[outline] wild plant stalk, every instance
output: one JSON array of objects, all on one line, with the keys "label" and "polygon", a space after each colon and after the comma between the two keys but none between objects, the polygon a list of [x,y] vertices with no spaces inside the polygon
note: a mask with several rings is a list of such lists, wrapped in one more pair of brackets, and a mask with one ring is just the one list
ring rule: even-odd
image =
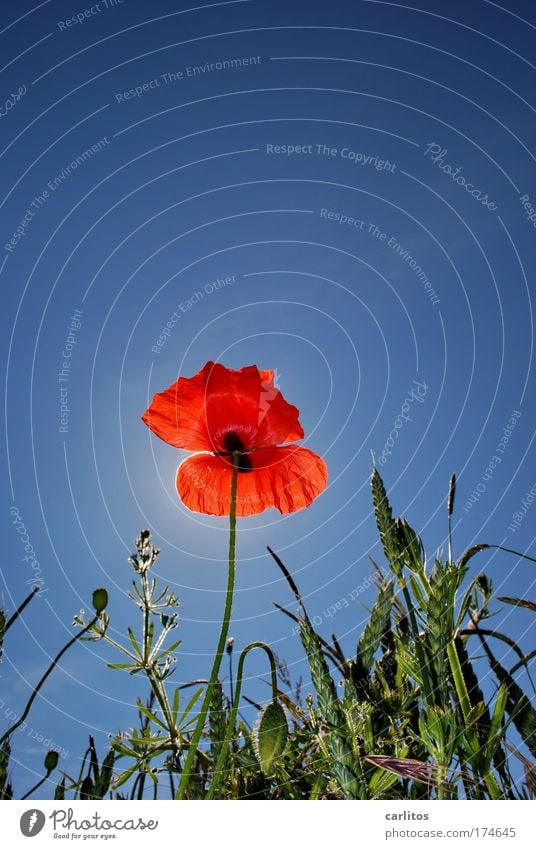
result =
[{"label": "wild plant stalk", "polygon": [[[355,661],[346,659],[334,634],[330,643],[315,632],[291,573],[271,550],[298,602],[300,616],[277,606],[298,625],[317,698],[317,709],[307,696],[308,714],[284,693],[278,696],[297,723],[283,758],[271,772],[263,775],[251,751],[253,736],[244,724],[236,728],[245,654],[240,656],[230,712],[225,730],[215,724],[223,710],[223,697],[214,701],[217,674],[226,643],[230,613],[227,602],[213,672],[204,697],[210,696],[212,746],[206,753],[198,748],[208,717],[202,708],[193,737],[188,741],[190,765],[184,768],[178,798],[226,798],[260,792],[263,798],[353,798],[458,798],[457,783],[462,781],[466,798],[515,798],[503,750],[507,724],[502,720],[505,709],[530,745],[533,741],[534,713],[530,713],[507,673],[490,657],[490,664],[503,684],[492,705],[486,705],[463,644],[469,633],[485,636],[479,622],[487,617],[491,591],[483,576],[476,576],[459,601],[457,597],[471,556],[493,546],[475,545],[456,562],[453,558],[450,519],[453,509],[454,483],[451,479],[448,502],[449,522],[449,549],[447,562],[437,561],[429,573],[421,540],[404,520],[394,519],[381,478],[373,473],[373,498],[380,536],[394,580],[381,579],[378,597],[358,644]],[[347,682],[343,699],[338,696],[328,663],[332,663]],[[197,756],[204,775],[194,783],[192,767]],[[230,533],[230,571],[233,578],[235,537]],[[506,641],[523,658],[521,650],[506,635],[491,634]],[[255,642],[244,653],[255,647],[269,649]],[[208,792],[203,788],[212,771]],[[271,664],[273,693],[275,667]],[[462,627],[469,614],[469,628]],[[231,530],[236,518],[231,514]],[[376,754],[383,749],[391,754]]]},{"label": "wild plant stalk", "polygon": [[282,561],[272,550],[268,549],[284,575],[301,609],[302,615],[296,618],[299,625],[300,638],[308,659],[312,682],[317,694],[320,711],[328,726],[328,747],[332,757],[330,770],[344,797],[348,799],[367,798],[367,792],[362,767],[359,758],[354,758],[352,747],[348,742],[346,720],[336,693],[335,687],[324,655],[321,642],[312,625],[298,589],[288,569]]},{"label": "wild plant stalk", "polygon": [[0,747],[26,719],[37,696],[42,687],[62,657],[74,644],[78,640],[93,627],[100,617],[101,613],[99,611],[94,618],[85,626],[83,630],[74,635],[62,649],[57,654],[33,690],[31,695],[20,717],[0,738]]},{"label": "wild plant stalk", "polygon": [[447,503],[448,525],[448,556],[449,562],[453,562],[452,549],[452,516],[454,508],[456,488],[456,475],[454,474],[450,477],[449,490]]},{"label": "wild plant stalk", "polygon": [[[473,760],[479,758],[482,748],[482,744],[471,717],[471,705],[460,663],[454,642],[448,642],[447,651],[454,681],[464,720],[466,724],[465,737]],[[491,798],[496,800],[502,798],[502,794],[488,762],[482,764],[482,776]]]},{"label": "wild plant stalk", "polygon": [[29,594],[14,612],[10,618],[5,623],[1,629],[1,637],[3,638],[9,629],[20,616],[25,609],[39,591],[39,586],[35,586]]},{"label": "wild plant stalk", "polygon": [[[404,519],[394,519],[381,478],[375,471],[372,480],[373,499],[380,537],[392,577],[378,570],[378,593],[352,659],[346,657],[334,633],[328,641],[316,632],[290,571],[270,549],[298,603],[298,615],[276,604],[298,627],[316,694],[305,699],[277,690],[277,660],[269,647],[257,641],[247,646],[239,656],[230,704],[217,678],[225,650],[232,661],[232,646],[228,634],[233,600],[236,542],[237,457],[234,453],[229,536],[229,570],[224,615],[210,679],[200,679],[176,687],[172,697],[166,687],[177,642],[165,650],[164,641],[176,624],[177,614],[169,611],[178,604],[172,592],[158,590],[148,573],[158,552],[150,543],[150,532],[142,530],[132,562],[138,575],[132,596],[142,614],[141,638],[128,629],[130,644],[127,649],[107,634],[109,620],[103,606],[95,607],[97,614],[87,625],[79,616],[75,621],[82,629],[60,652],[36,687],[21,719],[0,738],[0,798],[12,798],[12,788],[7,782],[10,738],[24,719],[50,672],[76,639],[103,639],[122,653],[125,662],[109,666],[146,676],[152,693],[146,705],[139,702],[140,726],[123,735],[118,735],[100,768],[92,740],[76,780],[64,775],[54,798],[64,799],[66,791],[84,799],[101,798],[116,791],[116,798],[143,798],[152,788],[155,799],[161,787],[159,776],[164,773],[171,798],[235,798],[243,796],[284,799],[338,798],[451,799],[463,793],[466,799],[526,798],[536,791],[533,764],[526,758],[526,789],[519,790],[512,781],[506,757],[508,727],[513,724],[532,753],[536,752],[536,713],[512,674],[531,659],[509,636],[484,627],[492,594],[490,581],[480,574],[461,592],[471,557],[497,545],[475,545],[454,561],[451,534],[455,479],[451,479],[447,506],[449,522],[448,558],[428,570],[421,540]],[[240,698],[261,706],[243,693],[244,661],[253,648],[263,649],[270,661],[272,702],[260,712],[264,722],[253,731],[239,719]],[[500,686],[491,701],[486,702],[466,647],[470,636],[477,636]],[[491,652],[487,637],[498,639],[517,655],[518,661],[508,672]],[[179,717],[179,691],[196,684],[201,685]],[[7,622],[0,617],[0,635],[20,615],[33,593]],[[503,597],[504,602],[534,610],[533,601]],[[128,767],[114,777],[114,757],[127,759]],[[344,679],[344,695],[340,697],[331,672]],[[35,793],[50,774],[45,762],[47,773],[23,798]],[[193,706],[205,694],[198,717],[191,717]],[[206,729],[212,745],[199,746]],[[292,690],[290,678],[280,678],[285,688]],[[293,723],[289,732],[282,705]],[[181,772],[178,791],[173,776]],[[162,628],[155,634],[159,616]]]},{"label": "wild plant stalk", "polygon": [[[105,641],[123,654],[128,662],[107,664],[112,668],[135,674],[141,672],[147,677],[151,690],[151,697],[147,706],[138,702],[138,708],[145,727],[142,732],[143,746],[139,747],[142,740],[133,733],[128,741],[119,738],[114,741],[115,750],[121,755],[134,758],[139,767],[140,772],[136,780],[136,792],[143,793],[146,775],[145,764],[158,755],[168,752],[173,765],[178,768],[183,736],[177,722],[179,688],[176,688],[172,706],[168,697],[166,682],[175,659],[172,653],[180,644],[180,640],[169,646],[165,645],[168,636],[177,625],[177,599],[167,586],[161,591],[155,578],[149,579],[150,571],[160,552],[151,542],[151,536],[149,530],[142,530],[135,543],[137,552],[128,559],[139,578],[139,582],[133,580],[133,592],[128,595],[140,609],[142,620],[141,640],[137,640],[132,628],[127,630],[131,648],[126,648],[108,635],[109,618],[104,614],[99,623],[86,626],[82,617],[76,617],[75,622],[85,630],[90,630],[89,639]],[[160,735],[152,736],[150,723],[167,732],[167,738]],[[117,779],[116,786],[120,786],[133,773],[131,769]],[[155,635],[155,623],[158,619],[162,628]],[[158,703],[162,719],[158,717],[153,708]],[[191,701],[192,705],[199,694],[195,694]]]},{"label": "wild plant stalk", "polygon": [[41,787],[48,779],[52,771],[47,771],[43,777],[28,791],[21,797],[21,801],[27,799]]},{"label": "wild plant stalk", "polygon": [[[166,689],[163,683],[164,677],[159,672],[158,665],[153,662],[155,651],[152,646],[153,634],[153,628],[150,618],[153,607],[154,590],[150,589],[146,570],[140,576],[142,588],[143,630],[143,667],[151,686],[153,692],[160,706],[170,737],[172,749],[178,752],[180,745],[180,738],[172,714],[172,710],[168,700]],[[164,625],[164,631],[159,640],[159,646],[157,643],[157,650],[163,643],[167,630]]]}]

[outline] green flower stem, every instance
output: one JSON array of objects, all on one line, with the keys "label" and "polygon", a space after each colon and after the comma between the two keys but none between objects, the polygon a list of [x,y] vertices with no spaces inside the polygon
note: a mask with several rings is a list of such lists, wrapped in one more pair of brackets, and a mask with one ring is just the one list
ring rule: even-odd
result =
[{"label": "green flower stem", "polygon": [[75,642],[81,638],[84,634],[90,630],[97,621],[100,614],[97,614],[81,631],[74,635],[72,639],[64,646],[56,656],[34,689],[20,718],[4,733],[0,739],[0,745],[22,724],[28,715],[32,705],[39,691],[61,658]]},{"label": "green flower stem", "polygon": [[261,648],[267,655],[270,663],[272,684],[272,700],[276,700],[278,691],[277,680],[277,674],[275,658],[272,651],[269,646],[262,642],[253,642],[245,647],[240,654],[237,671],[236,682],[236,688],[231,712],[227,727],[225,736],[214,771],[213,779],[208,791],[207,798],[209,800],[213,799],[223,776],[225,763],[228,754],[228,750],[231,737],[236,724],[236,720],[241,692],[243,673],[243,667],[247,655],[252,649]]},{"label": "green flower stem", "polygon": [[226,645],[232,608],[235,576],[236,526],[236,499],[238,472],[240,457],[240,452],[234,451],[232,456],[233,464],[231,487],[229,547],[228,560],[229,567],[225,606],[219,640],[208,685],[204,697],[196,727],[189,748],[176,797],[177,801],[183,799],[188,788],[193,764],[211,702],[213,691],[219,672]]}]

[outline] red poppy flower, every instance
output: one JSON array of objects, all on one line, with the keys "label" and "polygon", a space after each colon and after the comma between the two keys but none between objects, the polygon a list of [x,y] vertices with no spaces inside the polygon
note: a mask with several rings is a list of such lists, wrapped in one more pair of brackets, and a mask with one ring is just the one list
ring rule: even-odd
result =
[{"label": "red poppy flower", "polygon": [[164,392],[156,394],[151,405],[141,418],[156,435],[173,446],[199,453],[183,461],[178,468],[176,484],[179,496],[188,508],[194,511],[214,515],[229,515],[230,511],[233,452],[240,451],[237,483],[236,516],[249,516],[275,506],[282,513],[290,513],[308,506],[325,488],[327,480],[327,467],[320,457],[306,448],[287,444],[303,438],[304,434],[298,419],[299,411],[287,402],[274,384],[274,372],[260,371],[253,365],[237,370],[229,369],[218,363],[208,362],[194,378],[181,377]]}]

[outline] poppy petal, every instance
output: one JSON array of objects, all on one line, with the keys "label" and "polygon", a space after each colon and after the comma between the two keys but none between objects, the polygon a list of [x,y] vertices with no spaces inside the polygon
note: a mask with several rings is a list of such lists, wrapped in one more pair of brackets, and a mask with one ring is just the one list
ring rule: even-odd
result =
[{"label": "poppy petal", "polygon": [[226,435],[230,433],[238,435],[245,449],[262,448],[303,439],[304,433],[299,421],[299,410],[286,401],[274,384],[274,371],[259,371],[256,366],[249,366],[235,371],[216,363],[207,377],[206,408],[207,429],[212,441],[212,450],[216,452],[227,450]]},{"label": "poppy petal", "polygon": [[175,447],[193,451],[207,451],[220,452],[229,450],[229,433],[241,448],[267,447],[304,438],[304,434],[298,419],[299,413],[296,407],[287,403],[280,392],[274,385],[274,372],[270,370],[259,371],[255,365],[236,370],[227,368],[221,364],[209,361],[193,378],[180,378],[165,391],[155,395],[151,404],[141,418],[158,437]]},{"label": "poppy petal", "polygon": [[206,366],[191,378],[180,378],[163,392],[154,395],[152,403],[142,416],[142,420],[158,437],[175,447],[192,451],[212,450],[212,443],[207,430],[206,419],[203,414],[206,392]]},{"label": "poppy petal", "polygon": [[[243,517],[259,513],[274,506],[282,513],[291,513],[308,506],[327,486],[327,467],[323,460],[309,449],[293,446],[258,449],[246,455],[251,467],[238,473],[237,482],[236,516]],[[199,454],[184,460],[178,468],[176,485],[180,498],[191,511],[220,516],[230,514],[232,467],[225,458],[207,454]]]}]

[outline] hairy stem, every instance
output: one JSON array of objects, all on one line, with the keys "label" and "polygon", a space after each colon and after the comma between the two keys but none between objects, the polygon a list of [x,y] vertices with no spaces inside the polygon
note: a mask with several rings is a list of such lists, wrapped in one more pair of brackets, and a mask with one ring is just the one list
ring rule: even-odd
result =
[{"label": "hairy stem", "polygon": [[30,711],[31,707],[41,688],[63,655],[67,652],[69,648],[87,632],[91,629],[98,619],[100,614],[98,614],[79,632],[66,644],[56,656],[34,689],[20,718],[4,733],[0,739],[0,745],[24,722]]},{"label": "hairy stem", "polygon": [[30,593],[17,609],[6,623],[3,630],[4,635],[22,613],[26,607],[31,601],[39,591],[39,587],[35,585]]},{"label": "hairy stem", "polygon": [[231,487],[229,549],[228,560],[229,567],[225,606],[220,635],[209,681],[204,697],[196,727],[189,748],[176,797],[179,800],[183,799],[188,788],[193,764],[211,702],[214,686],[218,676],[226,645],[232,608],[235,576],[236,524],[236,498],[238,471],[240,456],[240,452],[236,451],[233,454],[233,467]]}]

